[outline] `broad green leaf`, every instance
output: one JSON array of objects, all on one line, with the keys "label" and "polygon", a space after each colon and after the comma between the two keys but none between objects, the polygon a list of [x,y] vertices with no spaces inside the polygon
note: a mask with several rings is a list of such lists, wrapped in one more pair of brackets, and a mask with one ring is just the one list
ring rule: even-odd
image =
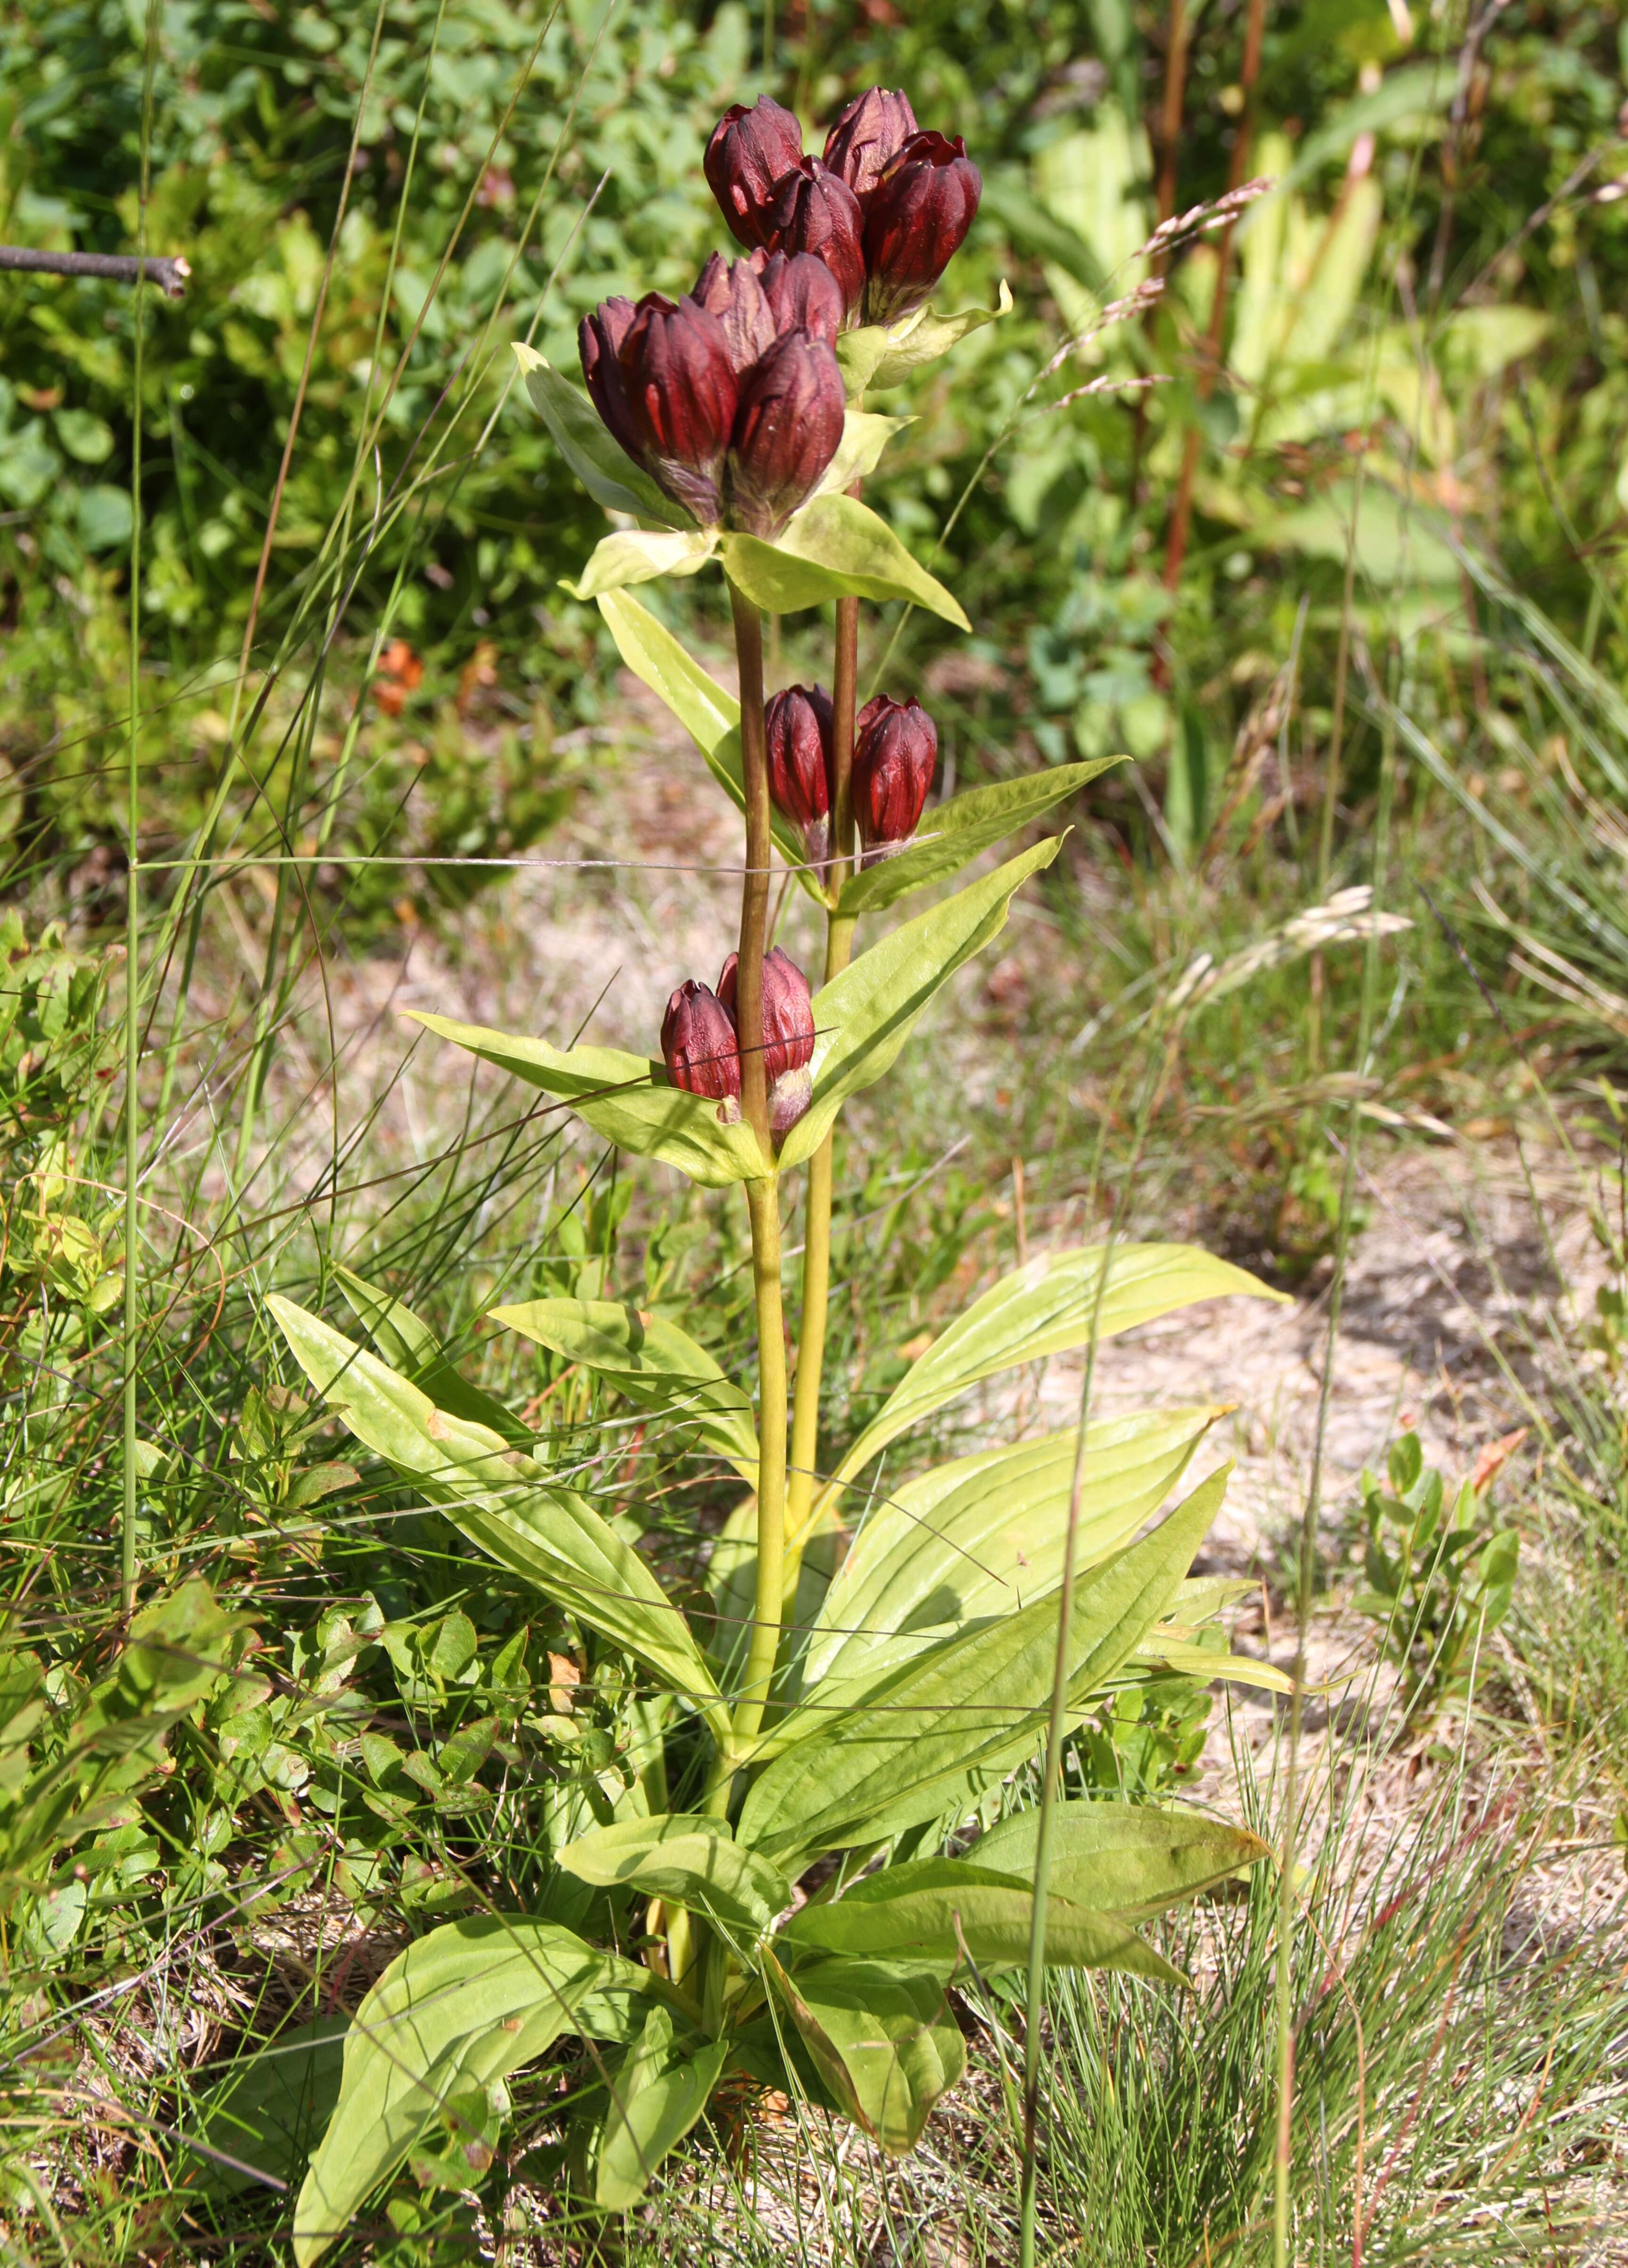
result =
[{"label": "broad green leaf", "polygon": [[[955,1460],[894,1489],[869,1515],[826,1594],[810,1635],[801,1677],[805,1693],[829,1676],[841,1680],[889,1668],[971,1622],[1012,1612],[1052,1593],[1060,1582],[1079,1429],[1070,1430]],[[1133,1535],[1176,1484],[1220,1407],[1141,1412],[1091,1424],[1083,1469],[1077,1543],[1079,1568],[1095,1564]]]},{"label": "broad green leaf", "polygon": [[604,2211],[626,2212],[640,2201],[660,2162],[692,2127],[708,2102],[729,2053],[727,2041],[714,2042],[695,2056],[674,2059],[672,2018],[663,2007],[652,2007],[641,2035],[611,2085],[612,2100],[600,2146],[595,2175],[595,2202]]},{"label": "broad green leaf", "polygon": [[708,1446],[732,1462],[749,1485],[756,1485],[757,1446],[750,1400],[742,1389],[726,1375],[715,1359],[674,1322],[615,1302],[552,1298],[491,1309],[490,1319],[604,1377],[638,1405],[695,1425]]},{"label": "broad green leaf", "polygon": [[705,1187],[723,1187],[771,1173],[748,1126],[720,1123],[718,1104],[669,1086],[661,1064],[615,1049],[583,1046],[562,1051],[542,1040],[513,1035],[416,1011],[410,1012],[428,1029],[541,1089],[560,1097],[603,1138],[637,1154],[658,1157]]},{"label": "broad green leaf", "polygon": [[343,2234],[370,2192],[400,2163],[451,2095],[489,2085],[542,2053],[570,2024],[578,2000],[610,1977],[636,1987],[641,1972],[616,1956],[600,1954],[564,1927],[520,1917],[477,1917],[438,1927],[398,1955],[364,1999],[346,2039],[340,2101],[301,2188],[293,2221],[297,2268],[306,2268]]},{"label": "broad green leaf", "polygon": [[[1054,1597],[948,1642],[883,1683],[866,1705],[845,1712],[770,1764],[748,1792],[738,1826],[738,1838],[797,1873],[794,1861],[826,1850],[885,1839],[982,1795],[1034,1752],[1044,1734],[1056,1665],[1059,1602]],[[1075,1588],[1068,1670],[1071,1705],[1076,1708],[1115,1671],[1165,1613],[1223,1498],[1229,1466],[1207,1478],[1149,1535],[1080,1579]]]},{"label": "broad green leaf", "polygon": [[851,484],[873,472],[892,437],[915,420],[910,417],[895,418],[851,409],[846,412],[843,431],[839,447],[813,494],[816,496],[846,491]]},{"label": "broad green leaf", "polygon": [[998,304],[993,309],[970,309],[941,317],[926,306],[890,327],[866,326],[841,335],[836,345],[850,398],[857,398],[868,390],[881,391],[898,385],[915,370],[940,357],[964,336],[1009,313],[1014,301],[1004,278],[998,285]]},{"label": "broad green leaf", "polygon": [[668,1814],[651,1818],[631,1818],[594,1830],[556,1853],[556,1863],[581,1880],[604,1888],[626,1883],[644,1894],[717,1917],[723,1922],[757,1938],[792,1903],[791,1883],[756,1852],[736,1845],[728,1822],[700,1815]]},{"label": "broad green leaf", "polygon": [[771,542],[743,534],[724,534],[718,549],[728,577],[751,602],[773,614],[798,611],[843,595],[865,597],[879,602],[895,599],[918,605],[965,631],[971,626],[955,598],[917,562],[888,523],[854,497],[829,494],[815,496],[795,514],[780,537]]},{"label": "broad green leaf", "polygon": [[[1167,1810],[1103,1801],[1060,1802],[1053,1813],[1049,1881],[1052,1891],[1080,1905],[1120,1915],[1145,1916],[1193,1896],[1270,1855],[1267,1845],[1247,1831],[1190,1810]],[[1032,1881],[1036,1859],[1040,1811],[1035,1808],[1016,1813],[981,1836],[972,1853],[977,1863]]]},{"label": "broad green leaf", "polygon": [[681,577],[696,573],[715,556],[719,541],[718,530],[635,530],[620,531],[600,540],[576,583],[562,578],[562,587],[578,600],[585,601],[624,586],[670,576]]},{"label": "broad green leaf", "polygon": [[406,1304],[344,1265],[335,1263],[332,1271],[347,1301],[374,1341],[386,1362],[427,1394],[438,1409],[490,1427],[517,1447],[528,1449],[537,1438],[492,1396],[464,1379],[448,1360],[438,1336]]},{"label": "broad green leaf", "polygon": [[1114,1246],[1106,1285],[1099,1294],[1105,1247],[1089,1247],[1038,1256],[975,1301],[916,1362],[842,1462],[834,1485],[850,1481],[878,1451],[908,1428],[983,1379],[1002,1370],[1082,1346],[1095,1331],[1101,1340],[1198,1301],[1228,1294],[1285,1300],[1243,1270],[1197,1248],[1182,1245],[1125,1243]]},{"label": "broad green leaf", "polygon": [[[969,1955],[980,1970],[994,1970],[1022,1965],[1028,1957],[1034,1905],[1032,1882],[981,1862],[982,1845],[976,1859],[935,1858],[886,1867],[856,1884],[836,1902],[805,1905],[779,1934],[779,1942],[853,1955],[919,1958],[953,1972]],[[1126,1970],[1175,1984],[1188,1981],[1116,1915],[1088,1910],[1061,1891],[1048,1899],[1046,1951],[1049,1964]]]},{"label": "broad green leaf", "polygon": [[[694,739],[713,776],[739,808],[745,809],[737,700],[714,681],[671,633],[641,603],[623,591],[603,593],[598,602],[626,666],[656,694]],[[801,836],[775,811],[771,811],[771,833],[776,846],[812,895],[819,895],[816,878],[807,868]]]},{"label": "broad green leaf", "polygon": [[357,1437],[415,1483],[478,1546],[637,1659],[674,1691],[691,1697],[719,1731],[727,1725],[727,1710],[683,1616],[669,1601],[650,1568],[578,1495],[548,1485],[546,1469],[489,1429],[438,1410],[427,1395],[320,1320],[276,1294],[267,1302],[307,1378]]},{"label": "broad green leaf", "polygon": [[1056,857],[1062,838],[1051,838],[890,932],[813,997],[813,1013],[817,1035],[812,1064],[814,1087],[812,1107],[785,1139],[779,1158],[783,1170],[801,1163],[817,1149],[847,1096],[875,1082],[893,1064],[917,1019],[952,975],[1005,927],[1012,896],[1021,884]]},{"label": "broad green leaf", "polygon": [[1164,1667],[1205,1683],[1214,1680],[1286,1695],[1293,1692],[1293,1680],[1288,1674],[1263,1660],[1176,1639],[1162,1640],[1156,1631],[1136,1650],[1132,1661]]},{"label": "broad green leaf", "polygon": [[892,1962],[836,1956],[802,1967],[793,1978],[770,1959],[767,1970],[825,2082],[852,2119],[892,2154],[902,2155],[914,2147],[938,2099],[961,2079],[965,2067],[965,2047],[938,1976]]},{"label": "broad green leaf", "polygon": [[571,470],[601,506],[667,527],[682,525],[682,515],[655,483],[614,441],[586,394],[549,364],[544,357],[524,343],[515,342],[513,349],[530,397]]},{"label": "broad green leaf", "polygon": [[1065,766],[970,791],[925,814],[916,838],[902,850],[850,878],[843,887],[838,910],[845,916],[877,911],[911,892],[958,873],[985,849],[1038,818],[1101,772],[1127,759],[1118,755]]}]

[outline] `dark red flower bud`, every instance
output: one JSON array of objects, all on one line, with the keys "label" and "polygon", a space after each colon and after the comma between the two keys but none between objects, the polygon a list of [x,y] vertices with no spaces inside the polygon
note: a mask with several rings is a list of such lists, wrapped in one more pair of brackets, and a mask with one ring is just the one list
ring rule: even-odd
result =
[{"label": "dark red flower bud", "polygon": [[616,361],[628,416],[639,444],[637,454],[659,485],[704,526],[716,525],[721,516],[720,475],[739,402],[739,389],[723,325],[717,317],[688,296],[676,305],[652,293],[643,298],[621,342]]},{"label": "dark red flower bud", "polygon": [[862,865],[870,866],[902,846],[916,831],[931,787],[937,762],[937,731],[932,718],[914,698],[902,703],[879,695],[859,710],[851,781],[854,814],[863,850]]},{"label": "dark red flower bud", "polygon": [[725,1005],[702,982],[687,979],[671,996],[661,1029],[661,1053],[673,1086],[694,1094],[718,1101],[727,1107],[719,1115],[730,1122],[738,1118],[741,1086],[741,1065],[733,1007]]},{"label": "dark red flower bud", "polygon": [[794,115],[765,95],[752,107],[732,105],[714,129],[704,158],[704,172],[732,232],[743,246],[754,247],[767,242],[763,219],[778,181],[799,166],[803,157],[801,130]]},{"label": "dark red flower bud", "polygon": [[829,848],[834,715],[830,696],[823,688],[794,686],[771,696],[765,711],[770,792],[777,810],[802,832],[806,855],[812,863],[825,860]]},{"label": "dark red flower bud", "polygon": [[844,181],[817,160],[808,157],[780,183],[765,219],[763,240],[767,249],[816,256],[830,269],[843,292],[845,324],[856,319],[864,296],[866,276],[863,217],[856,197]]},{"label": "dark red flower bud", "polygon": [[777,321],[754,265],[743,260],[726,263],[718,254],[711,254],[704,265],[690,297],[718,319],[723,327],[733,369],[738,378],[751,368],[786,325]]},{"label": "dark red flower bud", "polygon": [[605,302],[581,320],[578,332],[580,361],[589,395],[608,431],[624,451],[642,462],[643,443],[628,405],[619,363],[620,349],[637,312],[632,300],[619,296]]},{"label": "dark red flower bud", "polygon": [[961,138],[952,141],[935,132],[917,133],[895,153],[871,193],[864,233],[864,252],[870,277],[863,311],[867,323],[892,322],[923,305],[969,229],[981,196],[981,174],[967,158]]},{"label": "dark red flower bud", "polygon": [[[771,1130],[777,1140],[807,1111],[813,1094],[809,1069],[815,1037],[809,985],[802,972],[783,950],[776,947],[765,955],[762,970],[762,1033]],[[720,973],[717,995],[733,1016],[735,1012],[738,954],[730,954]]]},{"label": "dark red flower bud", "polygon": [[829,133],[824,151],[824,163],[841,176],[854,192],[863,210],[868,210],[871,195],[889,161],[919,129],[910,105],[905,94],[873,87],[848,105]]},{"label": "dark red flower bud", "polygon": [[800,330],[779,337],[742,381],[726,471],[731,526],[759,537],[774,538],[817,485],[836,452],[843,435],[846,407],[843,383],[832,346]]},{"label": "dark red flower bud", "polygon": [[842,289],[826,263],[808,254],[766,254],[760,250],[752,255],[752,266],[758,274],[777,333],[800,328],[834,343],[843,322],[845,307]]}]

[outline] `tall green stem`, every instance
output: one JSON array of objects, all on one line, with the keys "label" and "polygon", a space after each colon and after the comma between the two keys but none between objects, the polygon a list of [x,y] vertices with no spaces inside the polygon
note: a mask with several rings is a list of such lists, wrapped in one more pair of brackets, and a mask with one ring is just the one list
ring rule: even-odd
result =
[{"label": "tall green stem", "polygon": [[[834,1132],[828,1132],[808,1164],[801,1309],[792,1422],[787,1521],[794,1541],[806,1526],[818,1476],[818,1426],[829,1311]],[[827,887],[836,895],[849,871],[853,847],[851,771],[857,689],[858,600],[848,597],[836,601],[831,840],[832,857]],[[828,918],[824,982],[829,983],[849,965],[855,919],[833,913]]]},{"label": "tall green stem", "polygon": [[[756,1586],[753,1627],[733,1726],[737,1749],[755,1738],[767,1703],[781,1628],[785,1521],[787,1384],[781,1279],[781,1239],[777,1180],[771,1176],[746,1183],[752,1240],[759,1357]],[[746,814],[746,853],[736,985],[736,1010],[741,1057],[743,1116],[756,1134],[765,1158],[772,1158],[762,1019],[762,968],[766,940],[771,837],[764,708],[761,615],[731,585],[731,595],[740,676],[740,721]]]}]

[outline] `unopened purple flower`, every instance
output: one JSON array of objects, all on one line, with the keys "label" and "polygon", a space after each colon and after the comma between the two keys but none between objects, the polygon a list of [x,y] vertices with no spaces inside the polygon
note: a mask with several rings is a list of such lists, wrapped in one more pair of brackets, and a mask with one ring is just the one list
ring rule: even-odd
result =
[{"label": "unopened purple flower", "polygon": [[625,301],[609,301],[584,320],[579,335],[585,380],[600,415],[615,438],[641,463],[660,487],[702,526],[716,526],[722,514],[721,473],[740,396],[724,326],[691,297],[674,303],[651,293],[627,316]]},{"label": "unopened purple flower", "polygon": [[822,159],[828,167],[838,173],[853,191],[863,210],[868,210],[871,195],[889,161],[919,129],[910,102],[905,94],[873,87],[847,106],[828,135]]},{"label": "unopened purple flower", "polygon": [[864,230],[864,254],[869,278],[863,307],[866,322],[890,323],[922,306],[969,230],[981,195],[981,175],[965,154],[964,142],[932,132],[917,133],[896,151],[870,193]]},{"label": "unopened purple flower", "polygon": [[843,293],[845,325],[857,319],[865,294],[866,275],[863,217],[857,198],[842,178],[814,158],[807,158],[779,183],[765,218],[762,241],[769,250],[816,256],[831,270]]},{"label": "unopened purple flower", "polygon": [[738,1119],[742,1070],[732,1002],[728,1006],[697,980],[686,980],[671,996],[661,1029],[661,1053],[674,1086],[725,1105],[720,1116],[729,1123]]},{"label": "unopened purple flower", "polygon": [[732,364],[738,379],[744,375],[757,361],[786,325],[778,321],[754,264],[744,260],[726,263],[716,252],[708,257],[690,297],[718,318],[724,330]]},{"label": "unopened purple flower", "polygon": [[845,306],[842,288],[824,261],[807,253],[759,252],[753,254],[751,265],[757,271],[777,333],[799,328],[834,343],[844,320]]},{"label": "unopened purple flower", "polygon": [[730,526],[760,537],[773,539],[814,490],[834,457],[843,435],[846,403],[842,375],[831,345],[799,330],[778,338],[742,380],[726,468]]},{"label": "unopened purple flower", "polygon": [[803,155],[800,127],[793,114],[765,95],[753,106],[733,105],[724,115],[712,133],[704,159],[704,171],[733,235],[749,249],[767,243],[764,219],[778,182],[799,166]]},{"label": "unopened purple flower", "polygon": [[824,861],[829,852],[834,713],[830,696],[823,688],[799,686],[778,692],[767,702],[765,716],[770,792],[777,809],[801,832],[807,858],[814,864]]},{"label": "unopened purple flower", "polygon": [[902,703],[880,695],[866,704],[858,715],[851,780],[854,814],[863,851],[861,865],[868,867],[902,847],[917,829],[931,788],[937,761],[937,731],[932,718],[914,698]]},{"label": "unopened purple flower", "polygon": [[[777,1142],[808,1109],[812,1098],[810,1064],[816,1037],[808,983],[802,972],[781,948],[766,953],[762,966],[762,1033],[771,1130]],[[736,1010],[738,955],[730,954],[720,973],[717,997],[733,1016]]]}]

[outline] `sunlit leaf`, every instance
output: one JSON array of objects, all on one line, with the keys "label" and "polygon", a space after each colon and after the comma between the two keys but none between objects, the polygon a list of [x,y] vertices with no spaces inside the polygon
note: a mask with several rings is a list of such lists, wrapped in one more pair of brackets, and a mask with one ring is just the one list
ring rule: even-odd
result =
[{"label": "sunlit leaf", "polygon": [[939,357],[963,337],[1012,311],[1013,293],[1003,278],[998,286],[997,306],[991,309],[970,309],[940,316],[928,306],[891,326],[866,326],[842,335],[836,343],[837,357],[851,398],[897,386],[915,370]]},{"label": "sunlit leaf", "polygon": [[846,414],[843,435],[836,453],[814,493],[819,495],[844,492],[855,482],[874,471],[890,439],[915,420],[910,417],[897,418],[849,409]]},{"label": "sunlit leaf", "polygon": [[575,1492],[549,1485],[546,1469],[491,1430],[438,1410],[427,1395],[320,1319],[276,1294],[267,1303],[307,1378],[357,1437],[408,1477],[482,1549],[639,1660],[670,1690],[692,1697],[721,1731],[728,1719],[721,1697],[683,1616],[669,1601],[646,1563]]},{"label": "sunlit leaf", "polygon": [[[1052,1816],[1049,1881],[1050,1889],[1079,1905],[1130,1917],[1149,1915],[1212,1886],[1269,1855],[1268,1847],[1251,1833],[1191,1810],[1163,1809],[1101,1800],[1058,1803]],[[972,1853],[977,1863],[1032,1881],[1036,1860],[1040,1814],[1036,1808],[1016,1813],[981,1836]]]},{"label": "sunlit leaf", "polygon": [[874,1082],[893,1064],[917,1017],[952,975],[1005,927],[1012,897],[1021,884],[1056,857],[1061,838],[1050,838],[893,932],[862,954],[813,998],[816,1035],[812,1107],[785,1138],[780,1155],[783,1168],[801,1163],[819,1146],[846,1097]]},{"label": "sunlit leaf", "polygon": [[640,1406],[694,1425],[706,1445],[730,1460],[751,1486],[756,1483],[757,1446],[750,1400],[704,1348],[672,1321],[613,1302],[555,1297],[491,1309],[490,1319],[605,1378]]},{"label": "sunlit leaf", "polygon": [[[1011,1612],[1051,1593],[1060,1580],[1076,1455],[1077,1428],[1006,1447],[966,1455],[894,1488],[868,1516],[829,1590],[812,1629],[801,1673],[805,1692],[829,1676],[839,1681],[887,1668],[950,1635],[958,1625]],[[1077,1539],[1079,1568],[1094,1564],[1131,1536],[1177,1483],[1219,1407],[1149,1411],[1092,1422],[1082,1469]]]},{"label": "sunlit leaf", "polygon": [[793,1977],[771,1960],[767,1970],[826,2084],[851,2117],[893,2155],[913,2149],[939,2097],[959,2080],[965,2068],[965,2046],[938,1977],[916,1967],[880,1961],[835,1956],[800,1967]]},{"label": "sunlit leaf", "polygon": [[911,1367],[843,1461],[836,1480],[845,1483],[899,1433],[983,1379],[1005,1369],[1080,1347],[1096,1332],[1102,1340],[1180,1308],[1218,1296],[1241,1295],[1281,1300],[1285,1298],[1239,1268],[1194,1246],[1124,1243],[1115,1246],[1099,1300],[1105,1247],[1091,1247],[1040,1255],[993,1286],[952,1323]]},{"label": "sunlit leaf", "polygon": [[749,1126],[720,1123],[718,1104],[670,1086],[661,1063],[615,1049],[590,1047],[558,1049],[546,1041],[498,1032],[422,1012],[409,1012],[428,1029],[568,1103],[604,1139],[637,1154],[656,1157],[706,1187],[724,1187],[770,1173]]},{"label": "sunlit leaf", "polygon": [[682,524],[682,515],[655,483],[613,440],[586,394],[549,364],[544,357],[528,345],[515,342],[513,350],[525,379],[527,391],[571,470],[601,506],[670,528]]},{"label": "sunlit leaf", "polygon": [[[972,1860],[937,1857],[892,1867],[862,1878],[836,1902],[806,1904],[785,1926],[778,1943],[875,1957],[907,1957],[939,1965],[947,1975],[969,1958],[981,1970],[992,1971],[1022,1965],[1028,1957],[1034,1909],[1033,1882],[983,1860],[982,1845]],[[1115,1969],[1180,1984],[1187,1980],[1116,1915],[1087,1909],[1060,1889],[1048,1903],[1045,1955],[1050,1965]]]},{"label": "sunlit leaf", "polygon": [[613,1955],[600,1954],[565,1928],[525,1918],[482,1916],[446,1925],[414,1942],[393,1961],[364,1999],[346,2039],[340,2101],[301,2187],[294,2220],[294,2251],[298,2268],[306,2268],[343,2235],[368,2195],[401,2161],[452,2095],[490,2084],[542,2053],[570,2024],[578,2001],[614,1976],[625,1989],[648,1990],[649,1976]]},{"label": "sunlit leaf", "polygon": [[[794,1862],[825,1850],[885,1839],[964,1801],[969,1807],[1035,1750],[1044,1733],[1056,1666],[1059,1602],[1055,1597],[949,1641],[880,1683],[865,1705],[839,1714],[777,1757],[749,1789],[738,1824],[738,1838],[796,1872]],[[1067,1675],[1071,1706],[1077,1707],[1122,1665],[1168,1606],[1222,1499],[1229,1467],[1205,1480],[1149,1535],[1081,1578],[1075,1589]]]},{"label": "sunlit leaf", "polygon": [[738,533],[723,535],[718,549],[729,578],[750,601],[773,614],[798,611],[846,594],[880,601],[900,600],[920,606],[963,630],[971,628],[957,600],[917,563],[888,524],[854,497],[826,494],[809,500],[773,542]]},{"label": "sunlit leaf", "polygon": [[727,1822],[698,1815],[667,1814],[624,1820],[593,1830],[556,1852],[556,1863],[581,1880],[603,1887],[626,1883],[642,1893],[711,1915],[755,1938],[792,1903],[791,1883],[757,1852],[736,1845]]},{"label": "sunlit leaf", "polygon": [[670,576],[681,577],[696,573],[715,555],[719,541],[717,530],[626,530],[601,538],[576,583],[563,578],[562,587],[583,602],[621,587]]},{"label": "sunlit leaf", "polygon": [[438,1409],[490,1427],[519,1447],[529,1447],[536,1438],[495,1398],[463,1378],[450,1363],[437,1335],[404,1303],[342,1263],[335,1263],[331,1272],[353,1311],[369,1332],[385,1361],[430,1396]]},{"label": "sunlit leaf", "polygon": [[1064,766],[969,791],[924,814],[917,836],[905,849],[851,877],[843,887],[838,910],[847,916],[879,910],[913,891],[952,876],[993,843],[1039,818],[1100,773],[1127,759],[1118,755]]},{"label": "sunlit leaf", "polygon": [[711,2043],[696,2054],[674,2058],[673,2020],[665,2008],[652,2007],[639,2037],[612,2083],[610,2107],[600,2144],[595,2176],[595,2202],[606,2212],[626,2212],[640,2201],[661,2161],[692,2127],[708,2102],[729,2053],[726,2039]]}]

